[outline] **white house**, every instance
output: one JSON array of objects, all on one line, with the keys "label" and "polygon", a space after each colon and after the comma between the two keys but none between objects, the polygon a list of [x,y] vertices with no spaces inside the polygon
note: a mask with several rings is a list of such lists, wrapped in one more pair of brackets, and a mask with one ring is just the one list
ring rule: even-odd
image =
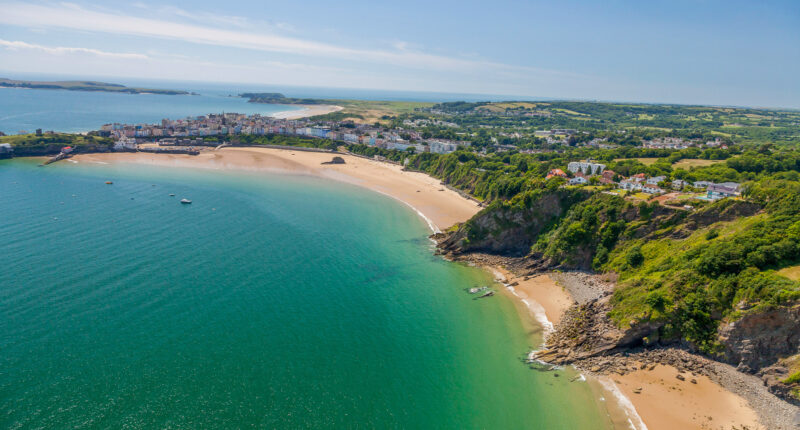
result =
[{"label": "white house", "polygon": [[646,180],[646,184],[653,185],[658,185],[658,183],[663,181],[667,178],[664,176],[654,176],[656,177],[652,177]]},{"label": "white house", "polygon": [[586,178],[585,176],[581,175],[572,178],[566,183],[569,185],[584,185],[588,183],[589,182]]},{"label": "white house", "polygon": [[630,180],[623,180],[619,182],[619,188],[624,190],[631,191],[641,191],[642,189],[642,184],[638,182]]},{"label": "white house", "polygon": [[685,181],[680,179],[676,179],[672,181],[671,185],[672,189],[677,190],[681,190],[689,184]]},{"label": "white house", "polygon": [[726,182],[724,183],[716,184],[712,184],[708,186],[707,191],[707,198],[712,200],[716,200],[728,197],[732,197],[740,195],[739,190],[740,184],[732,182]]},{"label": "white house", "polygon": [[663,193],[663,190],[656,185],[650,184],[645,184],[642,188],[642,192],[650,194],[659,194]]}]

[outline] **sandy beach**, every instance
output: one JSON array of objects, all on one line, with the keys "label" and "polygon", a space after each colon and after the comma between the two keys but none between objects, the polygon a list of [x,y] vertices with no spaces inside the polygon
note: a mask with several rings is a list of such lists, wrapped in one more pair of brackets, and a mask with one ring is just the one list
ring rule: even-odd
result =
[{"label": "sandy beach", "polygon": [[[349,155],[265,148],[237,148],[230,147],[212,151],[204,151],[196,156],[176,154],[130,153],[84,154],[73,157],[77,162],[133,163],[213,169],[229,169],[311,175],[349,183],[376,191],[396,199],[410,206],[427,221],[432,231],[436,232],[447,228],[456,223],[466,221],[481,209],[476,203],[443,186],[438,180],[421,173],[403,171],[401,166]],[[334,155],[341,156],[346,164],[320,164],[331,161]]]},{"label": "sandy beach", "polygon": [[339,111],[343,109],[343,107],[334,105],[296,105],[302,107],[302,109],[298,110],[285,111],[276,113],[270,116],[275,118],[292,120],[297,119],[321,115]]},{"label": "sandy beach", "polygon": [[[439,181],[425,174],[403,171],[400,166],[349,155],[292,150],[249,148],[224,148],[214,151],[204,151],[198,156],[143,153],[82,154],[72,158],[78,162],[130,163],[214,169],[231,169],[311,175],[361,186],[388,195],[410,206],[427,221],[433,231],[443,230],[456,223],[466,221],[481,209],[476,203],[441,185]],[[651,370],[646,369],[624,375],[603,376],[593,382],[600,396],[606,399],[610,416],[623,415],[613,420],[640,429],[714,429],[745,425],[751,429],[760,428],[756,414],[743,398],[725,389],[703,376],[686,375],[684,380],[677,379],[678,370],[664,365]],[[520,304],[521,314],[541,326],[545,336],[574,302],[570,293],[547,274],[529,277],[518,277],[501,267],[487,267],[506,287],[506,292]],[[343,156],[345,164],[320,164],[331,160],[334,155]]]},{"label": "sandy beach", "polygon": [[[694,429],[729,429],[733,428],[764,429],[759,423],[757,414],[742,397],[725,390],[705,376],[682,373],[670,366],[658,365],[651,369],[644,369],[624,375],[607,376],[602,378],[612,381],[631,402],[649,430]],[[679,374],[683,379],[678,379]]]}]

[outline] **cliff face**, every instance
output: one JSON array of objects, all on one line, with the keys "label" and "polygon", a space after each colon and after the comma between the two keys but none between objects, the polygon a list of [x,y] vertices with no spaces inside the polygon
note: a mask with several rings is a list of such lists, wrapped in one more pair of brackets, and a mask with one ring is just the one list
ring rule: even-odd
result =
[{"label": "cliff face", "polygon": [[[769,265],[757,266],[768,257],[783,265],[795,261],[798,242],[790,242],[800,229],[793,210],[777,216],[755,201],[724,199],[691,212],[647,202],[635,202],[612,194],[588,192],[572,188],[542,189],[527,194],[521,199],[494,203],[454,231],[436,237],[442,252],[458,259],[494,258],[523,275],[548,270],[601,270],[617,274],[618,284],[611,294],[571,309],[548,339],[548,349],[540,353],[538,358],[551,363],[581,362],[643,346],[677,346],[692,351],[699,351],[751,373],[760,372],[776,393],[800,392],[800,382],[783,385],[792,366],[780,365],[782,359],[800,354],[800,296],[791,280],[776,275]],[[744,314],[739,319],[723,317]],[[738,308],[732,300],[743,300]]]},{"label": "cliff face", "polygon": [[493,204],[476,215],[447,236],[439,245],[444,253],[458,254],[481,252],[506,256],[523,256],[529,253],[540,233],[560,218],[574,204],[588,197],[588,193],[562,189],[542,193],[524,205],[513,205]]},{"label": "cliff face", "polygon": [[778,359],[800,353],[800,307],[800,303],[790,307],[777,307],[761,312],[749,314],[735,321],[721,324],[719,332],[719,339],[724,348],[724,360],[744,371],[752,372],[774,364]]}]

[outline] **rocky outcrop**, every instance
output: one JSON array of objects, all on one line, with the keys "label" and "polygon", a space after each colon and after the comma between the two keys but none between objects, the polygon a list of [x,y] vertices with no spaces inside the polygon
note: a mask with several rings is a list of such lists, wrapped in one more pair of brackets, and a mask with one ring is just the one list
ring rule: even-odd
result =
[{"label": "rocky outcrop", "polygon": [[725,361],[735,366],[742,371],[753,372],[765,367],[773,365],[778,359],[800,353],[800,304],[786,307],[776,307],[759,312],[749,313],[734,321],[721,324],[719,331],[719,339],[724,348],[723,356]]},{"label": "rocky outcrop", "polygon": [[461,254],[475,252],[482,252],[507,256],[522,256],[529,253],[540,232],[563,215],[573,204],[588,197],[589,193],[572,190],[559,189],[542,193],[523,207],[496,203],[478,213],[439,243],[440,248],[444,254]]},{"label": "rocky outcrop", "polygon": [[581,305],[575,305],[568,310],[556,326],[554,332],[547,338],[547,349],[535,353],[535,358],[547,362],[555,364],[571,364],[583,361],[593,357],[603,356],[623,350],[642,345],[643,339],[657,332],[662,324],[649,322],[635,325],[625,330],[618,328],[607,316],[610,309],[609,296]]},{"label": "rocky outcrop", "polygon": [[334,156],[331,161],[324,162],[320,163],[323,165],[332,164],[345,164],[345,161],[342,157],[338,156]]}]

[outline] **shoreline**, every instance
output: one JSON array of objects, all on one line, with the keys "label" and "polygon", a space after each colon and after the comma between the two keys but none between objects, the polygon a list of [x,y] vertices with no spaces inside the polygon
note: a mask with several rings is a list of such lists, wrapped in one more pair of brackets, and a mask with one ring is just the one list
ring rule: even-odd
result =
[{"label": "shoreline", "polygon": [[[692,355],[684,351],[667,349],[605,356],[571,365],[584,376],[601,399],[616,399],[607,405],[609,416],[615,424],[636,430],[713,429],[745,428],[752,429],[783,429],[796,428],[780,426],[782,416],[790,416],[794,407],[769,394],[757,377],[741,373],[728,365]],[[520,317],[524,319],[526,315],[538,322],[545,318],[547,326],[557,325],[565,312],[575,304],[586,303],[610,294],[611,285],[598,277],[579,273],[544,272],[520,277],[504,267],[502,262],[491,260],[481,265],[495,275],[510,297],[521,303]],[[552,330],[543,326],[545,340]],[[599,360],[601,367],[591,366]],[[692,366],[693,361],[702,364]],[[568,304],[562,300],[566,295]]]},{"label": "shoreline", "polygon": [[[162,154],[142,152],[130,153],[108,153],[78,154],[70,158],[76,162],[133,163],[173,167],[198,168],[216,170],[234,170],[306,175],[348,183],[380,193],[399,201],[409,207],[423,219],[433,233],[444,230],[457,223],[466,221],[481,209],[477,202],[463,198],[459,193],[446,187],[438,180],[422,173],[403,170],[402,166],[353,155],[331,152],[315,152],[287,149],[248,147],[227,147],[216,150],[205,150],[195,156],[179,154]],[[332,160],[333,156],[339,156],[345,160],[345,164],[321,164]]]},{"label": "shoreline", "polygon": [[[214,151],[204,151],[197,156],[139,153],[81,154],[74,157],[78,161],[110,163],[140,163],[167,166],[272,172],[309,175],[345,182],[375,191],[402,202],[416,212],[435,234],[458,222],[464,222],[481,209],[478,204],[445,187],[436,179],[421,173],[403,171],[400,166],[345,154],[294,151],[289,149],[253,148],[229,147]],[[605,407],[615,425],[629,426],[637,430],[668,428],[721,428],[719,424],[745,425],[752,429],[764,428],[758,421],[758,416],[742,397],[707,378],[698,384],[676,379],[677,368],[660,369],[655,379],[641,380],[641,374],[628,373],[621,375],[599,373],[577,369],[583,376],[589,376],[589,383],[598,395],[598,402],[605,401]],[[516,304],[521,320],[532,319],[541,332],[543,341],[565,313],[575,302],[584,300],[564,278],[570,274],[550,273],[519,277],[495,260],[478,264],[503,284],[502,291]],[[322,165],[323,161],[330,161],[333,155],[344,157],[346,164]],[[672,403],[683,405],[680,410],[664,410]],[[704,399],[701,406],[695,400]]]},{"label": "shoreline", "polygon": [[335,105],[293,105],[301,107],[301,109],[297,110],[280,111],[272,114],[270,116],[278,119],[293,120],[327,114],[340,111],[344,109],[343,107]]}]

